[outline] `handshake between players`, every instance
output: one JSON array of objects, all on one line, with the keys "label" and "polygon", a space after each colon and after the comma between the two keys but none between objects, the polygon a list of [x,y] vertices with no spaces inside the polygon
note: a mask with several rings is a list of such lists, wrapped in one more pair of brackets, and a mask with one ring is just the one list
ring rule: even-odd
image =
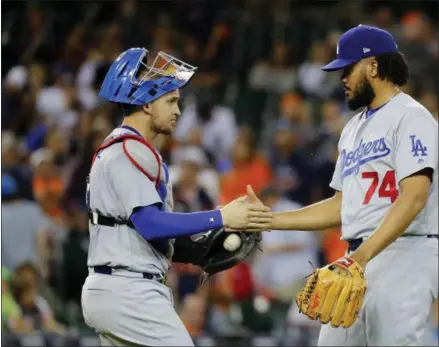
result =
[{"label": "handshake between players", "polygon": [[273,214],[270,210],[270,208],[266,206],[258,199],[251,186],[247,184],[247,195],[234,200],[220,209],[224,227],[226,231],[234,232],[235,231],[258,232],[267,230],[271,228]]}]

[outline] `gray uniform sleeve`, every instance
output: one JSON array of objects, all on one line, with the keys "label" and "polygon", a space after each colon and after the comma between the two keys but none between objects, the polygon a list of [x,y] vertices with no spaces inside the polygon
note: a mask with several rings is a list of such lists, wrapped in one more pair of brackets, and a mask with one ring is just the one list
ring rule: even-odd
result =
[{"label": "gray uniform sleeve", "polygon": [[338,191],[342,191],[342,170],[341,165],[342,167],[341,161],[341,157],[339,153],[337,160],[336,165],[332,179],[330,183],[330,187]]},{"label": "gray uniform sleeve", "polygon": [[155,187],[155,182],[152,181],[137,168],[133,165],[126,155],[122,154],[113,159],[108,173],[112,187],[116,193],[118,199],[124,208],[127,217],[130,217],[134,208],[156,204],[162,205],[163,203]]},{"label": "gray uniform sleeve", "polygon": [[436,170],[438,158],[438,125],[430,114],[408,114],[402,119],[396,132],[395,161],[395,169],[398,183],[403,179],[423,169],[428,168]]}]

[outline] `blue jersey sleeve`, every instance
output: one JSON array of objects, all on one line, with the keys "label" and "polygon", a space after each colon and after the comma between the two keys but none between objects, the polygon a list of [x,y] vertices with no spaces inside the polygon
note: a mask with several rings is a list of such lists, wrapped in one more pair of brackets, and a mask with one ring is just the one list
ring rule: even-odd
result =
[{"label": "blue jersey sleeve", "polygon": [[207,231],[211,229],[223,227],[223,223],[220,210],[216,210],[190,213],[180,213],[168,212],[161,210],[156,204],[135,209],[130,218],[137,231],[148,241],[159,239],[171,239],[183,236],[188,236]]}]

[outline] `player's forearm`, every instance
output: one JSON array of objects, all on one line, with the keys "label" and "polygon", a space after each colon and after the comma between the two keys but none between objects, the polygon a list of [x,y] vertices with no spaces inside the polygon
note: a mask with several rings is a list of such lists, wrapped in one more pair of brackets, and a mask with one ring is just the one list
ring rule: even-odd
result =
[{"label": "player's forearm", "polygon": [[311,205],[298,210],[278,213],[274,213],[272,222],[271,229],[276,230],[306,230],[311,231],[322,230],[341,225],[341,205],[342,197],[340,192],[337,192],[333,197]]},{"label": "player's forearm", "polygon": [[403,194],[397,198],[376,230],[351,256],[354,259],[364,266],[369,261],[390,245],[394,241],[403,234],[416,217],[422,210],[426,203],[426,198],[421,195],[413,195]]},{"label": "player's forearm", "polygon": [[179,213],[160,211],[157,206],[153,205],[139,208],[132,214],[130,218],[136,229],[146,240],[163,239],[172,239],[184,236],[188,236],[209,230],[215,228],[219,228],[223,226],[221,212],[218,210],[190,213]]}]

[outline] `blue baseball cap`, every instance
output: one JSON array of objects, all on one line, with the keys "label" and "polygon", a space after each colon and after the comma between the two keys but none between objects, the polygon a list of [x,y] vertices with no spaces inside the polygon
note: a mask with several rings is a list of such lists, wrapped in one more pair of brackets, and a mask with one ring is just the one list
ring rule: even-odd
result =
[{"label": "blue baseball cap", "polygon": [[322,68],[325,71],[333,71],[342,69],[365,58],[382,54],[397,52],[398,48],[397,44],[393,36],[385,30],[376,27],[363,25],[359,25],[347,31],[340,36],[337,46],[337,58]]}]

